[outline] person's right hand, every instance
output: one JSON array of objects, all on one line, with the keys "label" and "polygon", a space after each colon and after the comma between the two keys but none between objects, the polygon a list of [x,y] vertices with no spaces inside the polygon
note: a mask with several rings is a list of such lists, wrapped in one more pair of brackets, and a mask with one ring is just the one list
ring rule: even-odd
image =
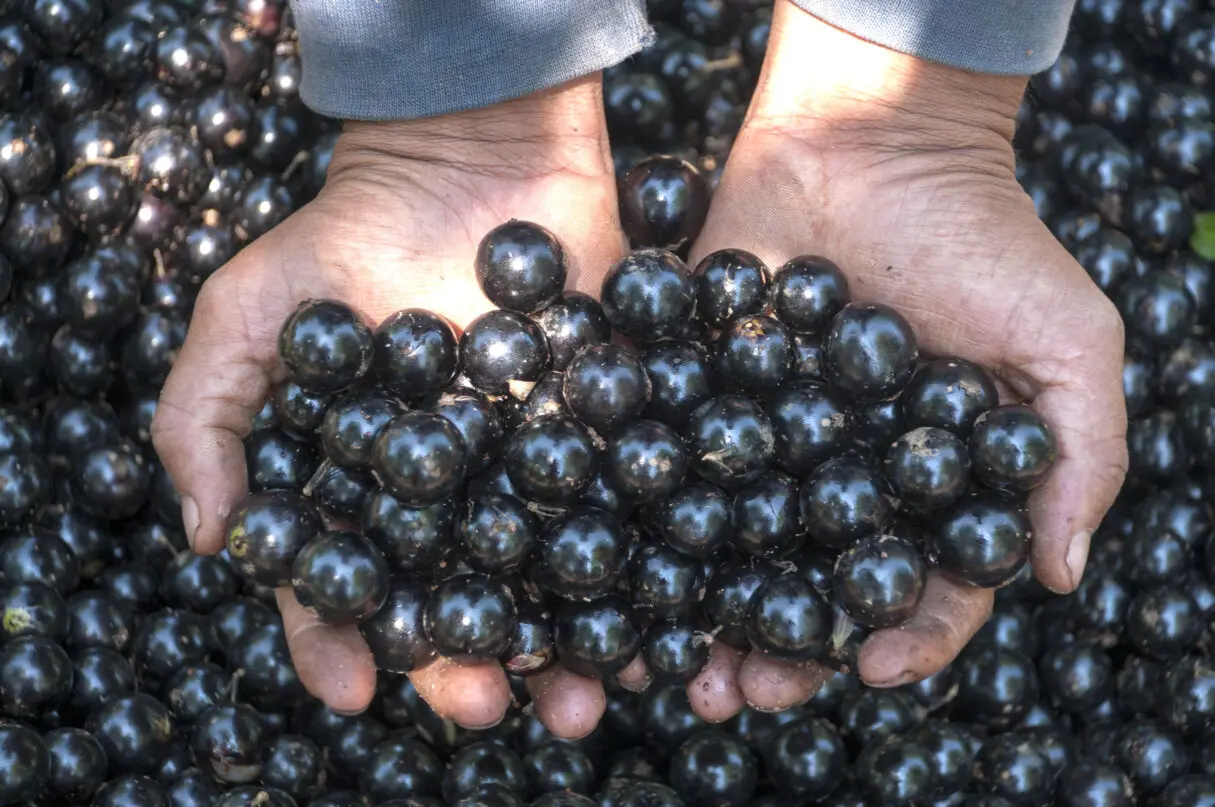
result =
[{"label": "person's right hand", "polygon": [[[277,353],[277,336],[283,320],[306,298],[339,298],[363,312],[373,326],[393,311],[412,306],[436,311],[459,327],[492,306],[479,290],[472,268],[476,248],[483,234],[511,218],[534,221],[552,230],[563,244],[569,264],[568,287],[598,296],[602,275],[626,250],[618,219],[615,183],[603,118],[597,73],[553,90],[483,109],[416,121],[347,124],[334,153],[327,183],[318,198],[240,253],[202,286],[186,343],[162,392],[153,428],[154,444],[181,497],[184,523],[193,549],[210,555],[223,549],[226,514],[248,492],[242,441],[274,384],[284,377]],[[308,691],[336,710],[356,713],[367,707],[375,693],[375,664],[357,629],[323,626],[284,588],[276,593],[295,665]],[[497,663],[463,666],[440,660],[411,675],[416,688],[438,713],[472,729],[497,724],[511,701],[504,670]],[[601,683],[557,669],[528,681],[538,713],[554,734],[577,738],[593,729],[605,707]]]}]

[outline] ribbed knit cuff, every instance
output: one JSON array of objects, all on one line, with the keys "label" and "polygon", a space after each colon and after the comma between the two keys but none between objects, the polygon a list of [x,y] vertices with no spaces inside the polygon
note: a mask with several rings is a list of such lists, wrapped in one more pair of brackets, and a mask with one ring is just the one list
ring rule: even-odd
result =
[{"label": "ribbed knit cuff", "polygon": [[861,38],[913,56],[975,72],[1009,75],[1030,75],[1045,69],[1053,63],[1062,49],[1075,0],[793,0],[795,4],[821,20]]},{"label": "ribbed knit cuff", "polygon": [[644,0],[292,0],[303,65],[301,95],[307,106],[322,114],[342,119],[379,120],[418,118],[482,107],[542,90],[619,63],[645,46],[654,35],[646,22]]}]

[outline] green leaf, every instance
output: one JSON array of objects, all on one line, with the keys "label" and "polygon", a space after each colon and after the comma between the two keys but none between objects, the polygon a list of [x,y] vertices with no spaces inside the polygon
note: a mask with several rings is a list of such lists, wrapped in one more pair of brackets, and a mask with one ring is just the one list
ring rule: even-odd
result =
[{"label": "green leaf", "polygon": [[1215,211],[1197,212],[1194,218],[1194,230],[1190,240],[1190,246],[1193,251],[1206,260],[1215,261]]}]

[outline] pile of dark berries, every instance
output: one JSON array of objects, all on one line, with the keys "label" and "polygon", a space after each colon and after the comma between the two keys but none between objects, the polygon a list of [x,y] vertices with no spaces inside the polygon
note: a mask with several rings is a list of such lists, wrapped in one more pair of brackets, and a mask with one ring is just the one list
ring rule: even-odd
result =
[{"label": "pile of dark berries", "polygon": [[[995,382],[982,368],[959,359],[922,360],[908,321],[886,305],[852,302],[845,274],[825,257],[801,256],[772,271],[747,251],[724,250],[708,255],[691,272],[674,252],[641,247],[610,268],[599,301],[563,289],[566,270],[561,244],[541,225],[512,220],[484,236],[474,267],[483,292],[498,307],[471,322],[460,336],[434,313],[407,308],[373,328],[337,300],[305,300],[281,328],[278,351],[289,378],[276,395],[280,426],[255,431],[248,454],[253,491],[228,519],[228,554],[246,581],[267,587],[291,585],[299,602],[330,624],[358,623],[381,669],[403,674],[440,656],[497,659],[521,676],[538,673],[558,662],[581,675],[611,677],[640,656],[656,680],[686,683],[702,671],[714,640],[790,662],[819,661],[849,671],[859,642],[872,630],[899,626],[917,611],[931,567],[971,586],[998,587],[1016,578],[1028,559],[1031,533],[1024,497],[1048,475],[1057,452],[1053,432],[1029,406],[999,405]],[[637,347],[613,343],[613,331]]]},{"label": "pile of dark berries", "polygon": [[[425,311],[400,311],[374,329],[340,303],[309,302],[283,331],[289,377],[258,417],[248,442],[251,496],[233,516],[227,551],[209,558],[187,551],[176,495],[148,440],[160,388],[184,339],[200,282],[320,189],[338,129],[301,106],[296,38],[284,0],[0,0],[0,806],[75,807],[805,807],[1209,807],[1215,803],[1215,371],[1213,250],[1211,169],[1215,167],[1215,17],[1199,0],[1079,0],[1065,54],[1032,84],[1017,131],[1018,175],[1045,221],[1125,315],[1131,476],[1094,540],[1080,590],[1055,598],[1031,580],[1021,498],[1050,466],[1049,431],[1024,407],[997,407],[990,378],[969,363],[915,356],[914,339],[896,312],[853,304],[837,269],[820,257],[768,268],[748,254],[726,251],[684,267],[753,89],[772,16],[762,0],[650,0],[657,41],[603,77],[623,221],[636,252],[615,269],[600,300],[565,292],[561,250],[543,229],[515,221],[488,237],[476,265],[495,310],[461,335]],[[852,654],[867,632],[904,619],[932,568],[974,585],[999,587],[994,615],[953,664],[925,681],[882,690],[861,684]],[[291,661],[272,589],[286,584],[328,621],[358,623],[382,668],[373,705],[361,715],[339,715],[307,695]],[[703,665],[713,641],[838,668],[812,700],[774,715],[750,709],[715,727],[692,712],[684,682]],[[438,718],[403,674],[443,655],[501,658],[517,701],[499,726],[474,733]],[[558,660],[577,673],[603,677],[608,711],[588,738],[559,741],[530,713],[525,678]],[[626,691],[609,672],[640,656],[655,679],[643,693]]]}]

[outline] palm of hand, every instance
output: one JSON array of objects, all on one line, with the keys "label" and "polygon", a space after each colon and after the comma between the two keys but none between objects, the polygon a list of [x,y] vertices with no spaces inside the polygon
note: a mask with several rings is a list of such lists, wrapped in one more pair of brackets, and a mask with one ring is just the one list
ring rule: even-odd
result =
[{"label": "palm of hand", "polygon": [[[571,267],[566,287],[597,293],[602,274],[625,249],[616,218],[614,183],[607,155],[593,171],[542,170],[530,176],[509,168],[482,174],[445,167],[364,161],[359,154],[344,155],[338,150],[328,184],[318,198],[253,244],[206,282],[197,302],[192,329],[177,366],[203,372],[173,374],[165,388],[154,432],[159,452],[184,494],[192,497],[198,517],[192,543],[199,552],[214,553],[223,547],[222,525],[228,511],[247,491],[242,439],[250,429],[250,418],[285,374],[277,355],[278,328],[301,301],[311,298],[342,299],[375,323],[404,306],[434,310],[459,327],[492,307],[478,287],[471,265],[482,234],[511,217],[543,222],[561,237]],[[375,666],[357,629],[323,626],[285,587],[276,594],[295,664],[307,688],[336,710],[359,711],[368,706],[375,689]],[[511,700],[505,676],[498,664],[458,666],[441,660],[413,676],[419,692],[447,716],[470,728],[496,723]],[[586,733],[598,716],[576,684],[557,687],[549,701],[562,709],[562,692],[570,692],[574,715],[563,725],[559,714],[553,721],[567,733]]]},{"label": "palm of hand", "polygon": [[[1119,383],[1122,352],[1122,324],[1115,310],[1038,218],[1013,176],[1011,151],[986,155],[915,155],[893,158],[889,153],[815,149],[790,133],[752,122],[739,137],[692,258],[726,246],[750,250],[774,267],[801,253],[831,257],[849,275],[854,299],[886,302],[905,315],[916,330],[923,354],[964,357],[990,368],[1001,384],[1005,401],[1029,401],[1053,424],[1059,440],[1060,460],[1048,483],[1030,498],[1035,534],[1032,561],[1037,578],[1054,591],[1073,589],[1087,549],[1087,537],[1114,498],[1126,468],[1125,415]],[[892,684],[925,677],[946,665],[989,616],[993,592],[959,586],[934,573],[917,616],[904,628],[876,632],[860,653],[861,674],[871,684]],[[1068,549],[1077,534],[1082,545],[1078,555]]]}]

